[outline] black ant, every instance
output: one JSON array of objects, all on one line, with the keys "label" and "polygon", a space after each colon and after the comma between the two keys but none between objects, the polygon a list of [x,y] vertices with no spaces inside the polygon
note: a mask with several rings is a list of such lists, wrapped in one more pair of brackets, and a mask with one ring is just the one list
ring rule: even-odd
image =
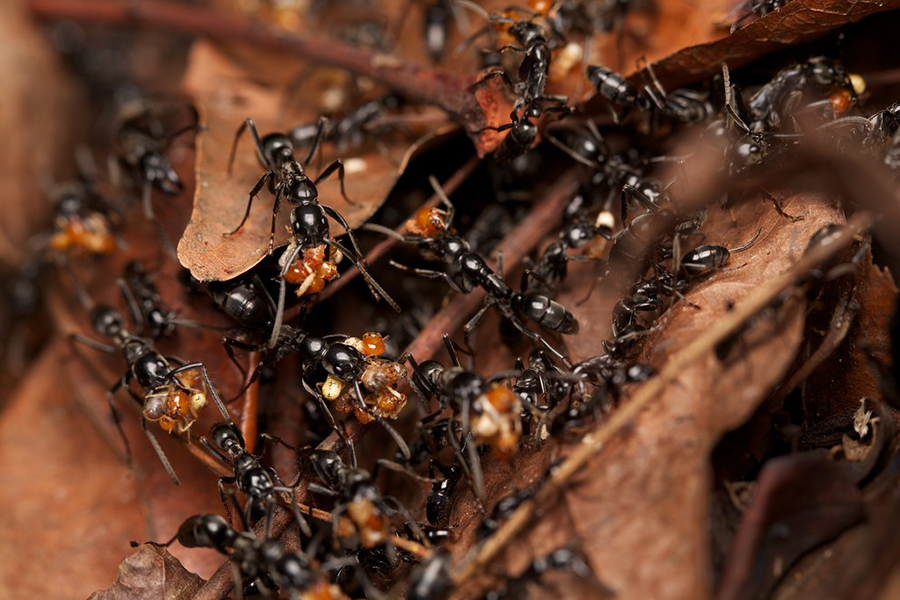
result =
[{"label": "black ant", "polygon": [[407,222],[406,227],[411,235],[402,236],[392,230],[375,225],[367,227],[397,238],[406,243],[418,245],[445,262],[445,271],[411,268],[391,261],[392,266],[429,278],[444,279],[453,291],[468,293],[480,286],[487,294],[484,305],[464,327],[467,346],[472,329],[476,327],[490,306],[495,305],[517,330],[544,347],[556,357],[568,365],[567,359],[538,333],[529,328],[522,320],[522,317],[536,323],[546,330],[564,334],[572,334],[578,332],[578,324],[573,315],[560,304],[541,294],[515,292],[502,280],[502,258],[499,262],[498,274],[491,269],[482,255],[470,251],[468,243],[451,230],[455,208],[433,176],[428,179],[447,210],[443,211],[435,208],[425,208],[419,211],[415,218]]},{"label": "black ant", "polygon": [[[572,392],[572,383],[578,378],[566,374],[550,360],[548,356],[540,349],[536,349],[529,358],[527,369],[519,358],[515,368],[520,371],[512,390],[519,395],[521,403],[532,417],[543,417],[545,413],[553,408],[565,399]],[[546,400],[547,406],[539,406],[539,397]]]},{"label": "black ant", "polygon": [[790,65],[779,72],[751,96],[747,103],[747,109],[750,119],[750,129],[770,131],[778,129],[786,115],[799,104],[804,92],[811,87],[823,88],[830,92],[836,88],[847,92],[850,96],[851,103],[835,102],[831,99],[825,101],[835,108],[841,108],[843,113],[857,102],[857,89],[863,84],[857,76],[848,75],[841,64],[837,61],[820,56],[810,58],[803,62]]},{"label": "black ant", "polygon": [[[270,191],[275,195],[269,244],[269,254],[274,251],[275,222],[283,197],[292,205],[291,221],[292,241],[281,257],[280,290],[269,346],[274,347],[278,340],[284,311],[286,288],[286,277],[300,254],[304,252],[304,260],[314,260],[316,268],[309,265],[313,274],[324,260],[326,245],[337,255],[350,257],[361,273],[375,296],[384,298],[398,313],[399,308],[370,275],[365,267],[363,254],[346,220],[334,209],[319,203],[317,185],[337,171],[343,197],[348,201],[344,188],[344,167],[341,159],[337,159],[322,171],[315,182],[306,175],[305,170],[316,153],[324,133],[325,120],[320,120],[318,133],[308,156],[302,164],[295,159],[293,143],[287,135],[272,132],[261,139],[252,119],[247,119],[237,131],[229,162],[230,173],[239,140],[245,129],[250,128],[259,160],[267,170],[251,191],[244,217],[235,230],[225,235],[232,236],[241,230],[249,217],[253,200],[268,181]],[[345,229],[356,252],[352,254],[341,244],[331,237],[327,217],[332,218]],[[307,253],[316,254],[314,259]]]},{"label": "black ant", "polygon": [[[349,112],[340,119],[326,121],[325,130],[322,136],[322,142],[333,142],[338,152],[362,145],[366,139],[372,138],[376,143],[380,143],[380,138],[376,135],[380,129],[376,126],[378,119],[382,118],[388,110],[396,110],[402,103],[401,98],[395,95],[386,95],[382,97],[366,102]],[[315,143],[319,132],[319,122],[297,126],[290,130],[287,134],[293,144],[295,150],[301,148],[308,147]]]},{"label": "black ant", "polygon": [[[334,521],[333,530],[337,537],[345,538],[355,535],[363,548],[370,549],[388,544],[392,533],[390,519],[399,512],[410,526],[422,542],[427,546],[428,542],[424,534],[399,501],[392,497],[382,495],[375,486],[373,477],[367,471],[345,464],[337,453],[329,450],[316,449],[312,451],[308,458],[322,484],[310,483],[308,488],[310,492],[337,498],[341,502],[332,512]],[[339,517],[345,512],[354,530],[348,531],[340,526]]]},{"label": "black ant", "polygon": [[553,106],[543,109],[540,104],[542,100],[538,99],[527,102],[520,118],[515,107],[510,114],[510,123],[499,126],[488,126],[477,131],[494,131],[501,132],[511,130],[504,138],[496,152],[496,160],[501,163],[513,161],[524,154],[534,146],[539,133],[536,121],[544,114],[560,113],[569,114],[575,109],[564,106]]},{"label": "black ant", "polygon": [[426,501],[426,516],[430,524],[434,526],[443,526],[448,522],[452,505],[452,496],[463,473],[461,468],[455,464],[444,466],[440,461],[432,460],[429,466],[429,478],[435,478],[435,470],[442,475],[442,479],[433,484]]},{"label": "black ant", "polygon": [[[312,336],[301,330],[281,324],[275,348],[266,355],[245,384],[244,390],[257,379],[265,366],[273,365],[292,353],[298,354],[302,363],[301,382],[308,394],[317,399],[336,432],[345,439],[325,402],[330,400],[339,412],[353,413],[360,422],[377,421],[397,443],[405,458],[410,456],[409,448],[401,436],[387,423],[386,419],[396,419],[406,403],[406,397],[395,389],[397,382],[407,376],[405,368],[397,362],[380,358],[385,351],[385,339],[378,333],[367,333],[359,339],[344,335]],[[243,372],[243,367],[235,360],[231,346],[251,351],[267,350],[267,346],[249,344],[233,339],[225,339],[225,348],[235,365]],[[319,386],[309,381],[320,366],[327,372],[327,379]],[[355,465],[355,457],[351,451],[352,461]]]},{"label": "black ant", "polygon": [[[285,593],[293,600],[298,600],[309,595],[326,600],[340,600],[346,597],[336,585],[328,583],[314,568],[310,558],[300,554],[289,552],[276,541],[268,538],[259,539],[249,531],[239,532],[231,528],[221,516],[208,514],[192,516],[182,523],[173,539],[163,544],[152,544],[165,547],[177,541],[186,548],[211,548],[227,556],[232,564],[236,594],[243,588],[242,581],[247,578],[268,596],[273,595],[269,589],[270,584]],[[335,561],[339,564],[326,563],[320,566],[321,571],[326,571],[342,565],[344,561]]]},{"label": "black ant", "polygon": [[[683,88],[667,93],[658,80],[651,66],[643,57],[636,62],[644,82],[643,88],[639,89],[619,74],[602,66],[588,66],[587,71],[589,81],[601,97],[609,103],[614,122],[618,123],[625,119],[635,107],[656,117],[661,117],[679,124],[689,124],[707,120],[713,111],[706,94]],[[613,107],[618,107],[623,110],[621,114],[616,112]]]},{"label": "black ant", "polygon": [[577,217],[564,225],[559,235],[559,239],[548,246],[537,260],[534,265],[523,273],[522,290],[552,293],[566,277],[568,263],[571,261],[595,259],[595,255],[580,256],[570,255],[569,251],[584,248],[599,238],[606,240],[612,239],[612,229],[614,225],[614,218],[609,211],[601,211],[593,223]]},{"label": "black ant", "polygon": [[728,18],[738,17],[730,26],[729,33],[732,34],[740,28],[741,24],[751,18],[755,20],[771,13],[788,4],[792,0],[745,0],[732,11]]},{"label": "black ant", "polygon": [[132,318],[141,328],[146,327],[150,338],[155,340],[172,335],[177,324],[188,324],[177,320],[178,313],[166,309],[151,277],[140,262],[132,261],[126,265],[123,276],[116,281],[128,307]]},{"label": "black ant", "polygon": [[517,577],[505,577],[505,583],[502,587],[489,591],[483,596],[483,600],[499,600],[507,598],[519,599],[527,597],[527,584],[534,581],[538,581],[543,575],[552,570],[568,570],[583,578],[595,578],[594,574],[581,554],[569,548],[560,548],[548,554],[535,558],[525,571]]},{"label": "black ant", "polygon": [[[124,386],[133,399],[142,406],[141,426],[144,432],[173,481],[179,485],[179,480],[155,437],[147,426],[147,422],[156,422],[167,433],[188,431],[196,420],[199,412],[207,403],[206,395],[197,389],[195,379],[184,376],[191,372],[199,372],[206,387],[223,417],[230,420],[230,416],[210,379],[205,365],[201,362],[187,363],[175,357],[165,357],[156,350],[152,341],[132,334],[125,329],[124,318],[115,310],[107,306],[97,306],[92,311],[91,318],[93,330],[99,335],[111,341],[112,345],[101,343],[78,334],[70,334],[72,339],[94,349],[109,353],[121,351],[128,366],[126,374],[110,388],[107,398],[117,429],[124,443],[129,462],[131,458],[130,448],[113,401],[114,394]],[[131,380],[136,380],[142,391],[140,396],[130,388]],[[179,365],[173,368],[172,363]]]},{"label": "black ant", "polygon": [[[216,424],[210,430],[210,439],[201,436],[200,441],[213,455],[232,467],[234,477],[219,479],[218,486],[220,495],[231,522],[231,514],[226,498],[224,484],[234,484],[246,497],[246,506],[241,518],[242,522],[247,523],[251,522],[251,514],[254,508],[264,508],[267,528],[271,520],[272,512],[278,493],[284,493],[292,496],[293,492],[281,479],[273,468],[262,466],[258,456],[249,453],[239,429],[230,421]],[[309,537],[311,530],[292,499],[291,506],[300,529]]]},{"label": "black ant", "polygon": [[192,106],[195,122],[169,134],[165,133],[159,120],[145,104],[141,103],[138,107],[130,106],[126,107],[120,112],[115,144],[118,160],[134,181],[142,184],[141,200],[145,217],[153,223],[160,237],[170,254],[174,255],[174,247],[155,216],[152,201],[152,190],[156,189],[170,196],[180,193],[184,186],[165,154],[179,137],[189,132],[203,129],[196,111]]}]

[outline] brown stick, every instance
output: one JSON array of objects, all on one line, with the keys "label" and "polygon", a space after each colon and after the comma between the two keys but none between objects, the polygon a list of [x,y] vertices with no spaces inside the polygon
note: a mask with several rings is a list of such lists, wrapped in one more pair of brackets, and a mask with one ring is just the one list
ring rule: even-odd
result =
[{"label": "brown stick", "polygon": [[[241,433],[245,442],[245,448],[248,453],[254,454],[258,433],[258,405],[259,377],[245,390],[241,414]],[[248,354],[248,378],[254,373],[255,367],[259,362],[261,353],[258,351],[253,351]]]},{"label": "brown stick", "polygon": [[487,125],[484,113],[475,93],[469,89],[474,80],[451,73],[413,64],[391,56],[375,54],[321,35],[287,33],[244,18],[220,14],[203,8],[161,0],[142,0],[138,2],[123,0],[27,0],[26,4],[33,14],[44,19],[67,19],[86,22],[149,27],[232,43],[243,42],[260,48],[294,54],[315,63],[335,66],[372,79],[389,87],[416,101],[437,106],[456,117],[472,131]]},{"label": "brown stick", "polygon": [[555,469],[533,500],[523,503],[492,537],[487,540],[472,560],[460,566],[454,577],[454,585],[460,585],[493,561],[505,547],[527,528],[538,508],[546,506],[561,493],[567,483],[588,461],[602,450],[613,436],[630,424],[637,415],[653,400],[659,398],[667,385],[676,381],[685,369],[709,353],[721,342],[737,331],[753,317],[775,300],[782,291],[794,285],[814,267],[828,260],[852,242],[853,238],[872,224],[872,216],[862,213],[855,216],[834,244],[814,248],[790,268],[751,295],[733,310],[722,316],[718,322],[670,360],[657,377],[651,380],[638,389],[630,400],[613,413],[593,432],[584,437],[581,443],[559,467]]},{"label": "brown stick", "polygon": [[[481,158],[474,156],[443,184],[445,192],[449,197],[475,170],[481,163]],[[337,281],[328,285],[323,292],[316,297],[315,302],[317,304],[325,301],[356,278],[359,274],[358,268],[354,267],[345,272]],[[370,265],[376,263],[392,248],[400,241],[393,237],[388,237],[379,243],[366,255],[366,264]],[[301,305],[285,311],[284,321],[288,322],[295,318],[304,310],[304,306]],[[436,206],[440,202],[434,193],[420,208]],[[402,235],[405,231],[405,222],[394,231]]]},{"label": "brown stick", "polygon": [[[521,262],[529,251],[554,230],[564,207],[578,186],[577,168],[564,173],[553,187],[537,205],[504,239],[497,250],[503,253],[505,263],[512,270]],[[443,333],[458,329],[483,301],[484,291],[476,290],[441,310],[405,350],[423,361],[433,356],[442,345],[441,338]],[[233,584],[230,565],[226,562],[198,592],[195,598],[199,600],[217,600],[223,597],[230,591]],[[291,511],[279,506],[275,512],[272,522],[272,537],[277,539],[293,521]],[[354,420],[347,423],[347,436],[352,440],[358,440],[369,427]],[[333,431],[317,448],[335,450],[341,445],[340,439]],[[307,493],[302,481],[296,496],[297,503],[306,503]],[[259,522],[255,528],[257,535],[262,535],[263,524]]]}]

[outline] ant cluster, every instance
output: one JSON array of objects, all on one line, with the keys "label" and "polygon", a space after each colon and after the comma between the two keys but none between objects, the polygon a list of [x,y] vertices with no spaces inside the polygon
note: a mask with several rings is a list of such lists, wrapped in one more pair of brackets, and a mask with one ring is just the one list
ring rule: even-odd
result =
[{"label": "ant cluster", "polygon": [[[286,373],[301,386],[310,440],[330,435],[331,445],[298,448],[267,434],[296,454],[301,479],[289,484],[255,449],[218,391],[210,357],[180,358],[157,347],[178,338],[180,328],[208,328],[165,306],[153,269],[131,262],[116,282],[133,325],[114,307],[93,302],[70,268],[125,248],[117,232],[125,223],[125,210],[101,192],[95,168],[84,160],[81,177],[47,190],[55,208],[51,227],[34,241],[34,257],[23,270],[15,298],[23,310],[36,303],[33,283],[51,264],[69,275],[98,339],[73,332],[71,339],[98,351],[121,354],[125,374],[109,388],[106,400],[131,461],[115,395],[124,389],[139,407],[142,430],[175,484],[180,481],[153,428],[189,442],[193,433],[225,476],[218,483],[227,518],[206,513],[186,519],[168,544],[214,549],[229,558],[236,590],[308,598],[380,597],[382,588],[404,574],[408,599],[437,600],[453,592],[455,562],[448,548],[455,535],[454,508],[461,493],[470,494],[482,517],[476,536],[484,544],[540,487],[517,491],[488,506],[483,462],[509,462],[525,448],[572,438],[616,408],[631,386],[651,379],[655,372],[642,358],[643,341],[652,335],[666,312],[679,302],[692,308],[686,294],[757,242],[761,232],[736,247],[702,242],[703,210],[684,210],[677,195],[690,187],[684,166],[691,156],[665,156],[610,140],[623,134],[649,148],[670,132],[691,128],[702,130],[701,145],[717,155],[721,175],[741,181],[742,196],[757,191],[770,198],[783,218],[791,218],[763,187],[764,175],[813,135],[859,146],[896,171],[900,166],[900,102],[867,117],[859,113],[863,82],[831,58],[815,57],[785,67],[747,96],[732,86],[728,72],[703,87],[666,90],[648,63],[638,62],[638,75],[629,79],[600,64],[582,64],[582,79],[594,88],[612,120],[565,123],[575,109],[567,97],[552,94],[555,60],[576,37],[588,48],[594,32],[620,31],[630,2],[538,1],[491,14],[469,0],[426,2],[423,26],[427,54],[437,63],[446,58],[452,25],[475,13],[487,22],[463,44],[463,50],[489,40],[477,53],[487,70],[475,85],[500,78],[513,101],[508,123],[490,129],[505,135],[488,167],[495,182],[529,177],[527,160],[536,156],[578,168],[582,181],[558,218],[558,235],[529,260],[516,287],[504,274],[502,253],[492,259],[488,244],[474,241],[479,228],[459,210],[436,177],[428,177],[438,203],[417,208],[398,228],[372,221],[354,230],[317,188],[336,175],[345,201],[344,180],[353,176],[339,157],[313,177],[311,166],[325,143],[346,157],[378,141],[385,113],[400,113],[410,101],[389,94],[351,108],[345,115],[262,135],[251,117],[236,125],[228,171],[248,130],[260,168],[259,180],[249,191],[243,218],[221,232],[223,245],[242,237],[255,201],[272,203],[266,262],[228,281],[200,282],[185,275],[183,283],[231,321],[222,346],[246,382],[235,398]],[[331,331],[309,318],[334,280],[358,271],[372,296],[399,312],[407,310],[371,272],[359,233],[399,243],[408,260],[389,262],[407,289],[419,278],[434,280],[440,297],[483,293],[484,301],[454,340],[454,331],[440,332],[449,363],[395,346],[420,326],[404,314],[352,334]],[[173,249],[153,210],[154,193],[176,197],[184,187],[166,155],[178,137],[203,128],[199,120],[169,133],[151,108],[122,112],[114,144],[116,161],[166,250]],[[575,314],[558,300],[572,262],[584,263],[602,287],[626,280],[611,315],[612,327],[598,355],[574,362],[560,340],[581,330]],[[525,337],[531,346],[506,371],[478,371],[482,355],[472,336],[492,306],[510,331],[516,353]],[[549,570],[568,570],[585,579],[594,577],[588,561],[576,547],[562,547],[530,564],[519,578],[508,578],[487,597],[517,597]],[[389,435],[397,451],[369,458],[357,456],[358,431],[373,421]],[[417,506],[385,490],[383,470],[398,472],[425,486],[424,501]],[[290,551],[272,530],[276,512],[286,508],[300,531],[300,546]],[[290,240],[284,249],[275,246],[276,219],[284,200],[290,208]],[[779,8],[784,2],[752,2],[741,8],[735,25]],[[664,182],[654,174],[660,163],[678,163],[680,174]],[[544,136],[550,145],[536,149],[547,115],[560,118]],[[200,425],[210,399],[215,406],[216,424]],[[258,363],[249,374],[236,353],[250,353]],[[737,200],[731,192],[722,198],[723,207]],[[345,232],[333,234],[332,220]]]}]

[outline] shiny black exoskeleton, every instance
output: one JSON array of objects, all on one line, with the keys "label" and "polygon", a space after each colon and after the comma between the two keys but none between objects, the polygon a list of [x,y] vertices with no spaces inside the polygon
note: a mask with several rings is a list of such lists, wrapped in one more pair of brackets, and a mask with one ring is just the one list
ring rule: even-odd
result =
[{"label": "shiny black exoskeleton", "polygon": [[730,28],[730,33],[737,31],[743,23],[749,19],[754,19],[762,17],[786,5],[791,0],[746,0],[732,12],[732,16],[737,15],[737,18]]},{"label": "shiny black exoskeleton", "polygon": [[[234,477],[219,479],[219,491],[229,516],[231,515],[223,484],[234,484],[246,499],[245,511],[242,517],[243,522],[250,523],[253,509],[263,509],[267,520],[270,519],[279,493],[292,494],[292,490],[286,486],[272,467],[262,467],[259,457],[247,452],[245,443],[240,431],[234,423],[230,421],[216,424],[210,429],[209,438],[201,437],[201,443],[213,454],[227,464],[231,465]],[[296,520],[305,534],[312,535],[309,527],[297,508],[292,502]]]},{"label": "shiny black exoskeleton", "polygon": [[152,201],[152,191],[156,189],[167,195],[175,195],[181,192],[184,186],[166,155],[168,151],[177,138],[189,132],[201,129],[196,111],[191,108],[195,118],[195,122],[169,134],[165,133],[158,118],[148,106],[142,104],[134,111],[130,106],[123,110],[119,117],[119,123],[114,142],[119,163],[129,175],[134,183],[142,188],[142,204],[145,216],[154,226],[170,254],[174,255],[174,250],[171,242],[162,229],[155,216]]},{"label": "shiny black exoskeleton", "polygon": [[537,260],[534,266],[523,273],[522,289],[528,291],[549,294],[556,290],[559,284],[565,279],[569,262],[578,258],[570,255],[568,251],[582,249],[598,236],[608,240],[612,238],[612,230],[613,218],[610,212],[603,211],[593,223],[577,217],[564,225],[559,235],[559,239],[548,246]]},{"label": "shiny black exoskeleton", "polygon": [[852,99],[856,97],[853,86],[847,73],[839,62],[820,56],[810,58],[804,62],[793,64],[781,70],[769,81],[753,94],[747,103],[750,129],[754,131],[773,131],[779,129],[783,121],[789,117],[791,109],[795,108],[804,94],[811,90],[818,90],[829,93],[835,88],[841,88],[850,92]]},{"label": "shiny black exoskeleton", "polygon": [[221,516],[208,514],[192,516],[182,523],[174,539],[163,545],[167,546],[176,540],[185,548],[210,548],[228,556],[246,582],[254,582],[259,589],[266,590],[272,585],[295,600],[315,582],[316,574],[308,559],[296,553],[289,552],[275,540],[257,538],[248,531],[239,532],[231,528]]},{"label": "shiny black exoskeleton", "polygon": [[500,527],[524,502],[531,499],[535,493],[535,489],[531,488],[527,488],[517,491],[501,499],[495,506],[489,515],[485,516],[478,528],[477,533],[478,540],[484,540],[492,536]]},{"label": "shiny black exoskeleton", "polygon": [[461,468],[455,464],[446,467],[438,461],[432,460],[429,469],[429,477],[433,478],[436,470],[444,477],[433,485],[426,502],[426,516],[430,524],[434,526],[443,526],[447,524],[452,506],[452,496],[462,475]]},{"label": "shiny black exoskeleton", "polygon": [[[447,208],[447,221],[433,237],[421,237],[416,235],[398,236],[402,241],[420,246],[444,262],[444,271],[411,268],[392,262],[394,266],[425,277],[443,279],[455,292],[468,293],[479,287],[486,291],[485,305],[464,327],[467,344],[471,332],[478,324],[490,306],[496,305],[505,318],[520,332],[541,345],[567,365],[567,359],[538,333],[530,329],[521,319],[524,318],[537,324],[546,330],[564,334],[573,334],[578,332],[578,323],[574,316],[560,304],[541,294],[515,292],[502,278],[502,262],[500,273],[496,273],[488,266],[484,257],[469,250],[467,242],[451,230],[455,208],[432,177],[432,185]],[[377,229],[396,237],[396,232],[383,228]]]},{"label": "shiny black exoskeleton", "polygon": [[172,335],[175,330],[175,321],[177,313],[166,309],[151,277],[139,262],[133,261],[126,265],[123,277],[118,280],[118,284],[123,295],[126,299],[134,321],[146,329],[150,337],[155,340]]},{"label": "shiny black exoskeleton", "polygon": [[496,589],[489,591],[484,595],[483,600],[517,599],[526,597],[527,585],[532,582],[537,581],[546,573],[552,570],[568,570],[583,578],[595,578],[583,555],[569,548],[560,548],[547,555],[535,558],[526,570],[521,574],[514,578],[507,577],[504,585]]},{"label": "shiny black exoskeleton", "polygon": [[[339,152],[360,146],[375,135],[379,131],[375,125],[377,120],[383,117],[387,111],[397,109],[402,100],[396,95],[387,95],[380,98],[366,102],[349,112],[339,119],[326,121],[321,141],[333,143]],[[296,126],[287,133],[295,150],[311,146],[316,143],[319,134],[320,122]]]},{"label": "shiny black exoskeleton", "polygon": [[453,584],[450,570],[453,563],[451,554],[445,550],[439,550],[433,553],[431,557],[424,561],[412,572],[406,594],[406,600],[444,600],[453,589]]},{"label": "shiny black exoskeleton", "polygon": [[[521,372],[516,378],[513,391],[518,394],[523,405],[533,416],[539,415],[561,402],[571,393],[573,379],[565,375],[562,370],[557,367],[542,350],[538,349],[533,352],[529,358],[528,368],[524,367],[521,360],[517,360],[517,367]],[[540,399],[546,400],[547,406],[540,406]]]},{"label": "shiny black exoskeleton", "polygon": [[[637,63],[645,83],[641,89],[631,83],[621,75],[605,67],[599,66],[587,66],[587,72],[589,81],[601,97],[609,103],[612,115],[616,122],[623,120],[634,108],[651,113],[652,123],[660,119],[676,123],[687,124],[703,121],[709,118],[714,111],[705,94],[684,88],[668,92],[662,87],[649,64],[642,60]],[[617,113],[616,108],[622,111]]]},{"label": "shiny black exoskeleton", "polygon": [[[183,386],[176,376],[189,371],[199,371],[220,412],[227,419],[231,418],[210,379],[205,365],[200,362],[186,363],[174,357],[165,357],[158,352],[151,340],[134,335],[126,329],[124,320],[119,312],[108,306],[99,305],[92,310],[91,321],[93,330],[100,336],[110,341],[112,346],[77,334],[72,334],[72,339],[100,351],[111,353],[120,350],[128,367],[126,374],[109,389],[107,397],[118,431],[123,441],[129,461],[131,456],[129,445],[112,400],[115,394],[124,387],[143,408],[141,422],[143,430],[171,478],[176,484],[180,483],[162,449],[147,425],[148,420],[158,420],[168,412],[167,401],[171,387],[187,392],[192,392]],[[140,387],[143,394],[137,395],[129,386],[134,379]],[[172,362],[179,366],[173,367]]]},{"label": "shiny black exoskeleton", "polygon": [[[347,200],[344,188],[344,167],[341,159],[334,160],[314,181],[307,176],[305,170],[316,153],[324,135],[326,120],[320,119],[318,131],[309,154],[302,164],[295,159],[293,143],[289,137],[281,133],[271,133],[260,139],[254,121],[248,118],[237,131],[231,153],[229,171],[233,162],[238,142],[245,129],[250,128],[259,160],[266,171],[251,191],[244,217],[236,229],[226,235],[231,236],[241,230],[249,217],[253,200],[268,182],[270,191],[275,197],[272,216],[269,244],[269,253],[273,253],[276,218],[283,198],[292,205],[291,220],[292,242],[281,257],[280,290],[269,346],[274,347],[278,338],[284,310],[286,289],[285,276],[298,255],[308,249],[326,245],[351,258],[377,298],[382,297],[399,313],[399,308],[371,277],[366,270],[362,253],[346,220],[334,209],[319,203],[317,185],[337,172],[341,185],[342,196]],[[328,217],[334,219],[347,233],[355,250],[354,254],[331,237]]]}]

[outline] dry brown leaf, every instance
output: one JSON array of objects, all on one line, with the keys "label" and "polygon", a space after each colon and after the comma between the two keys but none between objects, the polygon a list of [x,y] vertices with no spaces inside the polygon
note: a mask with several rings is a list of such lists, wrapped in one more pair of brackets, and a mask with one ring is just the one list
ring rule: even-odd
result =
[{"label": "dry brown leaf", "polygon": [[[340,73],[331,73],[336,82],[304,70],[297,60],[245,52],[230,57],[209,42],[195,42],[184,84],[185,90],[196,98],[201,108],[202,122],[209,128],[197,136],[196,189],[193,214],[178,247],[179,261],[202,281],[231,279],[250,269],[267,255],[271,224],[272,196],[265,188],[255,201],[251,217],[241,231],[230,237],[226,235],[237,227],[244,215],[250,191],[264,173],[258,160],[248,131],[238,146],[233,175],[227,174],[228,159],[237,129],[246,118],[253,118],[261,135],[316,121],[325,108],[320,105],[327,93],[347,94],[348,79]],[[344,216],[351,228],[359,226],[381,206],[414,152],[430,139],[431,135],[414,143],[409,139],[397,140],[390,136],[385,138],[385,154],[375,145],[368,146],[361,152],[343,156],[346,169],[346,192],[353,204],[346,202],[341,195],[337,173],[318,186],[321,200]],[[303,105],[278,119],[290,88],[285,73],[306,78],[293,95]],[[290,204],[283,202],[275,232],[275,243],[278,247],[288,241]],[[311,164],[310,176],[315,177],[339,155],[331,144],[326,144],[320,157]],[[332,222],[332,233],[336,235],[344,231]],[[433,131],[440,133],[435,123]]]},{"label": "dry brown leaf", "polygon": [[663,85],[670,88],[696,82],[720,73],[723,61],[733,69],[743,66],[767,54],[819,37],[844,25],[858,21],[869,15],[898,8],[900,4],[897,0],[794,0],[781,8],[739,30],[731,35],[712,42],[686,47],[665,58],[654,63],[653,68]]},{"label": "dry brown leaf", "polygon": [[165,598],[169,600],[179,600],[191,598],[202,585],[204,580],[188,571],[166,549],[144,544],[136,553],[124,560],[119,567],[118,576],[113,586],[106,590],[96,592],[90,596],[90,600],[126,600],[144,598]]},{"label": "dry brown leaf", "polygon": [[852,478],[822,450],[775,458],[766,463],[759,477],[757,491],[735,538],[727,570],[723,577],[717,597],[721,600],[748,600],[768,596],[772,588],[797,559],[813,548],[835,537],[864,518],[862,497]]},{"label": "dry brown leaf", "polygon": [[860,307],[855,321],[842,345],[818,367],[803,387],[804,402],[808,409],[808,417],[812,423],[828,420],[839,415],[850,416],[857,408],[862,397],[881,398],[879,383],[868,354],[888,365],[890,352],[889,323],[896,302],[897,288],[889,272],[872,263],[871,256],[867,256],[861,268],[860,280],[852,296]]},{"label": "dry brown leaf", "polygon": [[[686,371],[637,421],[627,435],[616,439],[585,468],[585,474],[566,495],[567,507],[577,526],[577,533],[598,577],[622,598],[701,598],[710,595],[708,524],[709,453],[721,434],[743,422],[782,376],[791,362],[801,337],[803,321],[801,304],[789,301],[779,312],[778,320],[763,319],[738,342],[743,359],[723,365],[712,355]],[[708,282],[697,284],[687,297],[699,310],[679,303],[670,310],[661,333],[653,338],[652,363],[659,365],[716,320],[715,316],[796,261],[810,236],[826,223],[844,221],[840,211],[815,197],[803,194],[788,201],[785,209],[806,217],[796,224],[778,216],[769,204],[744,205],[737,213],[734,227],[727,214],[712,208],[703,229],[707,242],[732,246],[748,241],[762,227],[761,237],[752,248],[731,258],[731,269],[713,276]],[[574,357],[580,359],[597,354],[601,329],[583,322],[588,328],[568,345]],[[601,297],[585,305],[599,311],[598,305],[609,303]]]},{"label": "dry brown leaf", "polygon": [[58,339],[49,344],[15,394],[9,397],[0,421],[0,458],[3,462],[3,484],[0,488],[0,579],[5,596],[16,597],[82,599],[95,590],[110,583],[116,566],[129,549],[129,540],[143,536],[143,516],[136,508],[137,492],[125,466],[93,432],[92,426],[72,398],[73,389],[59,373],[67,351],[65,341]]}]

